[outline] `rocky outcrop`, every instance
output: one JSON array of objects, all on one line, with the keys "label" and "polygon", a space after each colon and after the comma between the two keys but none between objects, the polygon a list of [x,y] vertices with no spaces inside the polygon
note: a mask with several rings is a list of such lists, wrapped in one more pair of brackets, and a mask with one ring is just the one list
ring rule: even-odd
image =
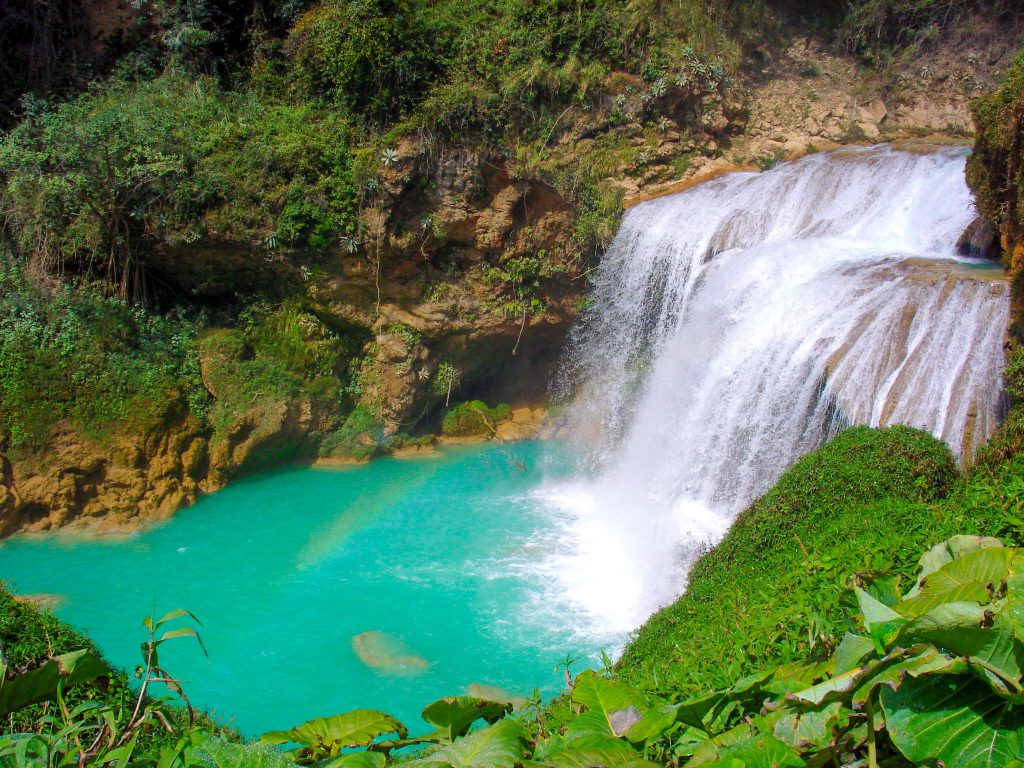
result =
[{"label": "rocky outcrop", "polygon": [[967,166],[968,181],[974,191],[980,213],[997,231],[1003,261],[1014,284],[1011,336],[1018,344],[1024,337],[1024,291],[1020,290],[1024,275],[1024,51],[1009,69],[999,90],[976,101],[973,110],[978,129],[974,150]]},{"label": "rocky outcrop", "polygon": [[653,167],[643,183],[627,185],[626,205],[672,192],[730,170],[764,170],[782,161],[842,145],[872,144],[882,141],[907,142],[908,147],[921,138],[967,141],[974,132],[971,100],[992,90],[1015,57],[1022,31],[1019,20],[1007,28],[996,28],[996,22],[980,18],[964,29],[950,31],[929,50],[897,59],[876,68],[866,68],[850,57],[838,55],[813,38],[801,38],[767,57],[762,71],[750,73],[746,82],[749,116],[745,131],[728,142],[719,142],[716,152],[694,154],[683,173],[670,180]]},{"label": "rocky outcrop", "polygon": [[[429,162],[411,141],[400,146],[397,160],[383,172],[381,192],[367,218],[380,224],[354,254],[339,246],[331,253],[294,258],[257,258],[243,249],[212,246],[163,254],[180,288],[201,299],[218,300],[247,291],[281,295],[301,291],[324,324],[368,338],[359,374],[359,401],[379,419],[388,435],[425,428],[447,399],[456,402],[478,396],[511,401],[519,407],[502,431],[503,438],[532,436],[539,428],[527,406],[544,398],[553,365],[585,291],[584,260],[572,241],[572,207],[544,181],[514,178],[507,158],[455,150]],[[97,444],[66,425],[55,431],[45,453],[0,454],[0,535],[78,525],[118,530],[165,518],[237,476],[292,459],[315,456],[321,435],[338,426],[338,414],[311,397],[258,392],[219,429],[200,425],[184,405],[171,405],[166,421],[143,435],[127,434]],[[240,354],[233,330],[211,330],[202,338],[201,380],[215,402],[230,396],[233,356]],[[455,374],[450,389],[437,386],[438,368],[443,364]]]},{"label": "rocky outcrop", "polygon": [[0,537],[18,531],[44,531],[69,526],[97,528],[104,530],[131,529],[142,523],[163,520],[182,507],[194,502],[200,494],[220,489],[234,477],[316,451],[309,438],[323,424],[308,398],[273,403],[248,409],[223,433],[211,435],[190,416],[177,414],[144,435],[120,435],[96,443],[64,424],[55,429],[45,453],[0,454]]}]

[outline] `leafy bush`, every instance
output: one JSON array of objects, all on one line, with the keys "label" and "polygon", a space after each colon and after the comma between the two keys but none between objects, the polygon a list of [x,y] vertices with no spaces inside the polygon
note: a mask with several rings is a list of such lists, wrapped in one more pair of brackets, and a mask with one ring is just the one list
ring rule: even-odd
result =
[{"label": "leafy bush", "polygon": [[377,120],[399,116],[413,105],[430,80],[435,68],[437,39],[428,35],[419,11],[407,0],[328,0],[305,14],[291,32],[285,48],[291,56],[296,77],[307,97],[325,97],[348,108],[353,114],[365,115]]},{"label": "leafy bush", "polygon": [[489,407],[482,401],[477,400],[461,403],[449,409],[445,414],[442,421],[442,434],[449,436],[464,436],[491,435],[497,422],[506,418],[509,414],[511,409],[507,404],[501,404],[493,408]]},{"label": "leafy bush", "polygon": [[340,429],[326,436],[320,447],[321,457],[350,459],[361,461],[370,458],[389,443],[384,434],[382,422],[365,406],[359,405],[349,414]]},{"label": "leafy bush", "polygon": [[974,191],[980,213],[998,225],[1006,225],[1007,231],[1016,236],[1024,230],[1024,165],[1020,152],[1020,144],[1024,134],[1024,51],[1021,51],[1008,71],[1000,88],[990,95],[980,97],[973,102],[972,111],[977,128],[974,150],[967,161],[967,180]]},{"label": "leafy bush", "polygon": [[[113,753],[112,745],[126,733],[131,752],[154,754],[173,748],[179,734],[192,728],[190,713],[147,696],[145,690],[132,689],[126,673],[109,667],[90,640],[49,613],[25,602],[20,602],[0,582],[0,685],[5,703],[29,696],[33,702],[8,713],[2,709],[6,735],[0,737],[0,766],[77,765],[79,757],[88,760],[87,749],[104,745],[103,752]],[[200,712],[195,725],[208,732],[231,735]],[[58,678],[46,677],[44,668],[59,656],[62,667]],[[151,633],[149,640],[155,649],[164,639]],[[137,761],[131,765],[155,765],[156,759]],[[171,638],[184,635],[194,630],[183,627]],[[49,752],[49,758],[32,759],[30,755]],[[181,614],[172,611],[170,622]],[[148,619],[157,631],[160,625]],[[59,678],[63,690],[55,687]]]},{"label": "leafy bush", "polygon": [[340,412],[342,408],[342,375],[357,347],[353,339],[337,335],[295,301],[277,306],[258,301],[241,312],[239,319],[240,328],[208,330],[198,337],[197,346],[203,363],[204,383],[211,390],[213,402],[209,410],[209,420],[216,435],[226,432],[247,412],[272,408],[304,395],[327,412]]},{"label": "leafy bush", "polygon": [[[148,281],[154,248],[187,245],[202,238],[241,242],[268,249],[289,245],[329,246],[339,234],[355,232],[359,193],[352,175],[349,124],[341,115],[309,105],[288,105],[258,98],[255,93],[225,93],[212,81],[167,75],[149,82],[118,81],[51,109],[42,105],[8,135],[0,137],[0,199],[5,227],[18,253],[45,273],[76,273],[95,280],[121,297],[143,301],[157,291]],[[160,277],[174,289],[174,270],[163,269]]]}]

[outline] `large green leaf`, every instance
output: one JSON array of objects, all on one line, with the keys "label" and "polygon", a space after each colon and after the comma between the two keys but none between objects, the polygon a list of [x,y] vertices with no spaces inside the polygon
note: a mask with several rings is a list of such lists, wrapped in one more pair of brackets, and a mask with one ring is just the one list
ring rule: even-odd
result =
[{"label": "large green leaf", "polygon": [[825,680],[802,691],[787,694],[786,699],[790,701],[816,706],[830,702],[847,698],[867,679],[876,674],[894,661],[888,658],[873,661]]},{"label": "large green leaf", "polygon": [[680,705],[673,705],[665,703],[650,708],[643,714],[642,718],[627,730],[624,735],[631,742],[639,743],[659,736],[675,725],[679,718]]},{"label": "large green leaf", "polygon": [[600,676],[589,670],[580,674],[575,681],[571,696],[572,701],[586,707],[588,711],[581,713],[568,724],[566,730],[567,738],[574,739],[586,736],[622,736],[642,719],[642,711],[648,707],[648,699],[642,694],[624,685]]},{"label": "large green leaf", "polygon": [[428,766],[440,764],[460,768],[511,768],[523,757],[526,734],[521,725],[511,718],[504,718],[496,723],[457,740],[450,744],[440,747],[424,758],[402,764],[410,768],[424,768]]},{"label": "large green leaf", "polygon": [[907,623],[908,619],[878,600],[862,589],[856,588],[855,592],[866,629],[875,643],[877,652],[881,655],[902,627]]},{"label": "large green leaf", "polygon": [[968,669],[966,662],[962,658],[950,656],[929,645],[912,647],[903,659],[894,659],[892,664],[881,665],[855,689],[847,704],[856,710],[863,710],[875,691],[883,685],[894,688],[900,685],[908,676],[915,677],[930,674],[938,674],[965,673]]},{"label": "large green leaf", "polygon": [[422,716],[425,721],[437,727],[439,735],[446,740],[450,741],[467,733],[471,725],[481,718],[492,723],[512,710],[512,704],[492,701],[480,698],[459,696],[443,698],[427,706],[422,712]]},{"label": "large green leaf", "polygon": [[276,748],[268,744],[250,743],[233,743],[219,737],[209,737],[186,750],[185,761],[187,765],[210,766],[210,768],[293,768],[294,763]]},{"label": "large green leaf", "polygon": [[606,768],[625,768],[629,766],[650,766],[639,753],[623,740],[611,737],[582,739],[568,746],[558,749],[546,751],[542,759],[534,763],[538,765],[552,766],[556,768],[589,768],[593,766],[602,766]]},{"label": "large green leaf", "polygon": [[847,632],[833,655],[833,674],[842,674],[850,671],[861,665],[875,650],[874,642],[869,638]]},{"label": "large green leaf", "polygon": [[907,596],[909,598],[915,597],[921,590],[925,582],[930,575],[949,563],[970,553],[983,549],[1004,547],[1002,542],[994,538],[977,536],[959,535],[952,538],[933,547],[922,556],[919,563],[920,571],[917,583]]},{"label": "large green leaf", "polygon": [[5,716],[31,704],[55,697],[60,684],[65,688],[95,680],[110,673],[107,664],[99,657],[87,650],[80,650],[52,658],[38,668],[6,680],[0,675],[0,716]]},{"label": "large green leaf", "polygon": [[1016,687],[1024,665],[1024,647],[1015,637],[1013,625],[1003,610],[996,614],[973,602],[944,603],[907,624],[900,633],[899,640],[909,642],[928,642],[981,666]]},{"label": "large green leaf", "polygon": [[317,768],[385,768],[387,760],[383,753],[374,751],[360,751],[346,754],[317,764]]},{"label": "large green leaf", "polygon": [[796,707],[785,708],[776,719],[772,728],[774,736],[793,748],[802,751],[823,748],[831,742],[836,730],[845,728],[853,712],[844,706],[842,702],[836,701],[815,708],[807,709]]},{"label": "large green leaf", "polygon": [[[830,660],[823,661],[812,661],[794,662],[782,665],[773,670],[773,675],[755,690],[751,692],[757,697],[764,698],[761,694],[766,693],[776,696],[781,696],[807,688],[833,671],[834,663]],[[867,642],[869,651],[873,651],[874,647],[872,641],[866,638],[860,638]]]},{"label": "large green leaf", "polygon": [[941,763],[947,768],[1001,768],[1024,758],[1024,709],[996,695],[983,683],[970,676],[932,675],[915,679],[909,678],[896,690],[884,688],[880,697],[889,734],[893,743],[908,760],[918,766],[937,766]]},{"label": "large green leaf", "polygon": [[990,602],[989,584],[997,588],[1007,576],[1013,550],[1002,547],[986,547],[969,552],[925,576],[918,583],[915,595],[899,603],[896,608],[899,612],[912,617],[920,616],[943,603],[960,602],[975,602],[983,604]]},{"label": "large green leaf", "polygon": [[745,738],[728,744],[721,744],[714,740],[699,749],[688,764],[688,768],[704,765],[709,765],[726,761],[739,761],[746,768],[803,768],[806,764],[785,742],[768,733],[753,733]]},{"label": "large green leaf", "polygon": [[677,720],[682,723],[706,731],[707,727],[705,721],[709,714],[727,698],[728,691],[717,691],[705,695],[688,699],[677,705]]},{"label": "large green leaf", "polygon": [[400,739],[407,735],[407,730],[403,724],[389,715],[375,710],[358,709],[326,718],[316,718],[287,731],[273,731],[266,733],[261,737],[261,741],[276,744],[291,742],[304,746],[323,749],[333,756],[343,748],[366,746],[379,736],[389,733],[396,733]]},{"label": "large green leaf", "polygon": [[1016,550],[1006,577],[1007,590],[1006,597],[1006,614],[1013,627],[1015,635],[1019,641],[1024,642],[1024,554],[1020,550]]}]

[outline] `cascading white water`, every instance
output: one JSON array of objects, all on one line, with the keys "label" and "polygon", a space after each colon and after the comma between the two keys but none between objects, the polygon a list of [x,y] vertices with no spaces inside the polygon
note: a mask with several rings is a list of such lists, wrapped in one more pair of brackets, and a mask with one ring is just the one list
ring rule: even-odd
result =
[{"label": "cascading white water", "polygon": [[736,513],[771,486],[788,466],[848,424],[907,424],[925,429],[945,440],[962,460],[993,432],[1001,408],[1002,345],[1008,318],[1009,288],[998,272],[953,260],[957,238],[976,214],[964,177],[965,150],[916,153],[876,148],[815,155],[764,174],[736,173],[631,209],[598,272],[591,309],[575,334],[566,376],[578,389],[569,417],[571,429],[593,446],[588,479],[544,491],[564,530],[561,552],[550,556],[546,566],[566,594],[604,630],[628,631],[682,591],[690,563],[724,533]]}]

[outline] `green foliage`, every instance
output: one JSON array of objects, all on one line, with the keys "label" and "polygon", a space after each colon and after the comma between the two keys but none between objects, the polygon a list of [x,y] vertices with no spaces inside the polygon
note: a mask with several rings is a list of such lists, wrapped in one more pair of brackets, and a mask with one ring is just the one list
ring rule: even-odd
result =
[{"label": "green foliage", "polygon": [[998,225],[1007,225],[1007,231],[1016,236],[1024,230],[1024,164],[1021,157],[1021,139],[1024,134],[1024,51],[1021,51],[1008,71],[1000,88],[990,95],[980,97],[972,103],[972,112],[977,128],[974,150],[967,163],[967,179],[975,195],[980,212],[987,218]]},{"label": "green foliage", "polygon": [[935,43],[943,30],[960,24],[965,16],[985,5],[1000,11],[1009,9],[1011,4],[1004,1],[984,4],[976,0],[882,0],[852,0],[847,6],[845,17],[839,25],[839,38],[851,49],[872,58],[883,58],[890,49],[910,46],[921,47]]},{"label": "green foliage", "polygon": [[420,11],[407,0],[328,0],[304,15],[292,31],[286,47],[291,57],[297,80],[305,94],[314,97],[322,96],[346,107],[354,114],[364,114],[376,120],[397,116],[408,110],[423,91],[434,73],[437,41],[429,36]]},{"label": "green foliage", "polygon": [[136,89],[115,88],[90,94],[52,109],[35,112],[0,141],[0,178],[7,179],[0,194],[6,221],[22,253],[32,258],[43,270],[55,272],[76,271],[100,279],[123,299],[144,297],[147,252],[169,228],[188,221],[213,191],[213,180],[198,172],[190,161],[191,135],[198,117],[205,112],[211,101],[203,96],[202,82],[195,87],[163,80],[160,87],[146,86]]},{"label": "green foliage", "polygon": [[273,744],[295,743],[299,746],[291,753],[300,761],[309,762],[338,756],[343,749],[366,746],[382,735],[394,732],[400,740],[406,737],[407,731],[404,725],[389,715],[378,711],[359,709],[325,718],[316,718],[287,731],[272,731],[264,734],[260,740]]},{"label": "green foliage", "polygon": [[53,657],[37,668],[18,673],[9,678],[7,663],[0,657],[0,716],[6,716],[29,705],[53,698],[60,692],[79,684],[93,682],[98,678],[109,674],[109,668],[104,660],[90,651],[85,649]]},{"label": "green foliage", "polygon": [[[17,600],[4,589],[0,589],[0,660],[4,674],[0,672],[0,711],[4,711],[5,733],[0,736],[0,766],[24,768],[112,764],[152,768],[162,758],[161,766],[207,766],[205,744],[216,750],[231,734],[213,723],[207,716],[171,706],[169,698],[152,699],[147,690],[152,683],[161,682],[188,704],[180,685],[161,666],[159,655],[162,644],[183,637],[199,638],[190,626],[168,627],[190,613],[174,610],[157,621],[146,617],[147,640],[142,644],[143,665],[137,671],[141,686],[133,691],[125,674],[106,665],[89,640],[46,612]],[[47,699],[32,705],[29,700]]]},{"label": "green foliage", "polygon": [[442,742],[450,742],[466,734],[474,723],[482,719],[491,724],[512,711],[512,706],[508,703],[491,701],[483,698],[463,696],[443,698],[427,706],[423,711],[422,716],[425,721],[437,728],[434,735]]},{"label": "green foliage", "polygon": [[258,98],[255,93],[223,93],[213,81],[167,75],[149,82],[117,82],[54,108],[41,108],[0,140],[0,207],[18,253],[45,272],[76,272],[98,280],[122,297],[144,299],[152,292],[148,282],[153,248],[193,243],[201,238],[247,242],[260,248],[281,245],[329,246],[338,235],[354,233],[359,194],[353,177],[349,125],[342,116],[308,105],[288,105]]},{"label": "green foliage", "polygon": [[62,287],[50,291],[31,282],[20,269],[0,254],[0,431],[11,447],[41,448],[47,444],[51,427],[64,418],[85,434],[100,437],[116,430],[144,430],[160,423],[168,411],[180,406],[177,394],[200,410],[205,399],[191,342],[200,321],[176,312],[161,316],[93,292]]},{"label": "green foliage", "polygon": [[326,436],[320,447],[321,457],[351,459],[359,461],[367,459],[375,455],[388,444],[381,421],[365,406],[357,405],[338,430]]},{"label": "green foliage", "polygon": [[269,411],[300,396],[309,397],[313,403],[331,412],[340,412],[342,408],[342,376],[356,348],[356,342],[348,337],[339,336],[296,302],[286,302],[278,307],[258,301],[241,312],[238,329],[216,329],[203,333],[196,342],[203,365],[204,383],[214,396],[208,417],[216,435],[226,433],[247,413]]},{"label": "green foliage", "polygon": [[493,434],[496,423],[506,418],[509,414],[511,409],[507,404],[501,404],[493,408],[489,407],[482,401],[476,400],[461,403],[449,409],[445,414],[442,421],[442,434],[455,437],[486,435]]},{"label": "green foliage", "polygon": [[[29,671],[45,665],[50,658],[84,650],[93,656],[99,656],[96,647],[89,639],[50,614],[26,603],[16,601],[11,593],[0,585],[0,651],[5,659],[8,670]],[[97,703],[116,708],[126,706],[131,699],[127,676],[109,669],[106,688],[84,685],[66,692],[65,700],[71,708],[87,702]],[[35,719],[51,712],[48,704],[42,704],[20,709],[8,722],[15,730],[30,728]]]}]

